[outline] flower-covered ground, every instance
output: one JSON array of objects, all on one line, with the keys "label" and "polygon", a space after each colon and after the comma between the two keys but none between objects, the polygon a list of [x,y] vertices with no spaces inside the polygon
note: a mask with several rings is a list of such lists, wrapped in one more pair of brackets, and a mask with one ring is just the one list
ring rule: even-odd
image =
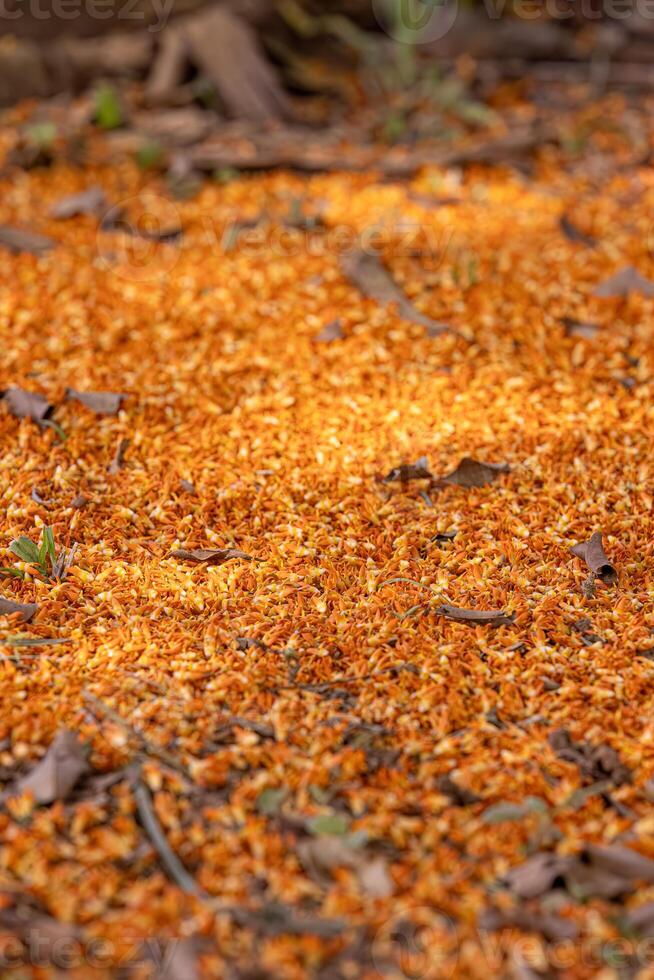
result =
[{"label": "flower-covered ground", "polygon": [[[302,175],[282,171],[203,183],[197,195],[182,201],[133,163],[103,164],[101,144],[84,170],[59,160],[50,169],[4,174],[0,195],[0,387],[2,599],[28,607],[1,619],[0,676],[0,974],[13,978],[147,976],[183,978],[645,977],[653,969],[654,887],[653,553],[654,179],[648,159],[631,159],[629,136],[618,130],[626,107],[614,97],[581,122],[590,134],[584,157],[564,142],[540,148],[527,167],[425,168],[412,177],[382,180],[375,172]],[[46,526],[69,568],[36,567],[9,547],[23,535],[39,546]],[[62,197],[100,186],[103,202],[65,219],[51,214]],[[45,236],[50,242],[12,241],[5,226]],[[106,401],[74,397],[67,390],[125,395]],[[605,554],[581,547],[598,531]],[[37,410],[16,388],[45,398]],[[466,457],[498,468],[458,466]]]}]

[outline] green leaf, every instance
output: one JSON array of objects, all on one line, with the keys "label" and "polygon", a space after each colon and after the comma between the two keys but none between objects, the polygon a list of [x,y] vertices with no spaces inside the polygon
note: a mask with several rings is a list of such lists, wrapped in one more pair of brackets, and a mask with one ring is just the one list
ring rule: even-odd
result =
[{"label": "green leaf", "polygon": [[213,179],[220,184],[227,184],[238,179],[241,175],[237,169],[230,167],[224,167],[215,170],[213,173]]},{"label": "green leaf", "polygon": [[136,156],[137,163],[140,169],[145,170],[161,167],[165,161],[165,153],[163,148],[157,141],[149,141],[141,146],[138,150]]},{"label": "green leaf", "polygon": [[42,426],[50,428],[54,431],[62,442],[66,441],[68,437],[62,427],[58,423],[51,419],[41,419],[38,423]]},{"label": "green leaf", "polygon": [[22,570],[11,567],[0,567],[0,577],[13,577],[23,579],[24,577],[24,573]]},{"label": "green leaf", "polygon": [[274,816],[278,814],[282,804],[287,795],[287,791],[284,789],[267,788],[258,797],[255,805],[257,812],[265,816]]},{"label": "green leaf", "polygon": [[337,814],[323,814],[310,819],[307,823],[307,828],[313,835],[336,835],[341,836],[347,834],[349,829],[349,820],[344,816]]},{"label": "green leaf", "polygon": [[32,564],[40,564],[40,552],[38,546],[26,536],[22,536],[12,542],[10,546],[10,551],[20,559]]},{"label": "green leaf", "polygon": [[45,547],[45,552],[50,559],[50,560],[53,565],[56,560],[56,552],[54,536],[52,528],[48,526],[43,528],[43,542],[42,547]]},{"label": "green leaf", "polygon": [[95,121],[99,127],[105,130],[112,130],[121,126],[124,120],[123,115],[123,111],[116,90],[110,85],[102,85],[97,88],[95,95],[95,104],[94,117]]},{"label": "green leaf", "polygon": [[14,647],[21,647],[25,648],[34,647],[59,645],[72,642],[71,638],[34,638],[19,636],[8,636],[10,637],[0,638],[0,645],[6,645]]},{"label": "green leaf", "polygon": [[504,822],[520,820],[534,813],[547,814],[549,809],[545,802],[539,798],[530,796],[522,803],[502,802],[491,806],[482,814],[482,822],[487,825],[499,824]]},{"label": "green leaf", "polygon": [[611,789],[613,785],[610,780],[598,781],[586,787],[582,787],[577,789],[565,800],[560,809],[570,808],[574,810],[578,810],[582,808],[589,799],[606,792]]},{"label": "green leaf", "polygon": [[28,128],[26,134],[28,139],[37,146],[43,149],[50,148],[54,142],[57,136],[57,126],[50,122],[42,122],[33,125]]}]

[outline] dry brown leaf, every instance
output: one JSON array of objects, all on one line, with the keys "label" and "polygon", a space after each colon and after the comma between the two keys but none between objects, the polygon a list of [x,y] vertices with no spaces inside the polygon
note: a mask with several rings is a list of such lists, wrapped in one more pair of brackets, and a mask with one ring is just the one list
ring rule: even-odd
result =
[{"label": "dry brown leaf", "polygon": [[9,790],[12,796],[30,792],[37,804],[48,804],[56,800],[65,800],[80,778],[90,771],[86,752],[75,734],[69,730],[64,728],[59,730],[43,759],[33,768],[31,772],[17,781]]},{"label": "dry brown leaf", "polygon": [[588,247],[596,247],[597,243],[596,239],[581,230],[564,214],[560,220],[560,228],[569,241],[582,244]]},{"label": "dry brown leaf", "polygon": [[650,901],[630,911],[625,915],[623,920],[624,924],[628,926],[629,931],[642,936],[651,936],[654,932],[654,902]]},{"label": "dry brown leaf", "polygon": [[380,856],[371,856],[344,837],[324,835],[317,838],[300,841],[297,846],[298,854],[305,869],[311,877],[323,886],[328,885],[331,872],[342,867],[350,868],[355,873],[361,889],[372,898],[386,898],[393,894],[394,888],[388,869],[386,860]]},{"label": "dry brown leaf", "polygon": [[19,613],[22,622],[29,622],[37,613],[39,608],[37,604],[30,603],[26,604],[18,603],[4,598],[0,598],[0,615],[5,616],[11,616]]},{"label": "dry brown leaf", "polygon": [[617,786],[632,782],[632,773],[621,760],[617,752],[607,744],[593,745],[587,742],[574,742],[566,729],[559,729],[548,735],[548,742],[559,758],[577,765],[582,775],[590,782],[609,780]]},{"label": "dry brown leaf", "polygon": [[329,343],[336,340],[340,340],[344,338],[344,334],[342,329],[342,325],[340,319],[336,319],[325,325],[325,327],[314,337],[314,341],[320,343]]},{"label": "dry brown leaf", "polygon": [[157,974],[161,980],[201,980],[201,974],[198,960],[202,943],[193,937],[186,939],[175,939],[167,940],[164,945],[165,961],[161,963],[161,972]]},{"label": "dry brown leaf", "polygon": [[130,444],[128,439],[124,438],[119,441],[113,458],[108,468],[109,475],[115,475],[123,468],[124,464],[125,454]]},{"label": "dry brown leaf", "polygon": [[564,327],[566,335],[572,337],[578,337],[589,340],[595,338],[600,328],[594,323],[578,321],[571,318],[566,317],[561,320]]},{"label": "dry brown leaf", "polygon": [[555,887],[564,887],[570,895],[579,900],[598,898],[612,899],[634,891],[639,882],[654,883],[654,861],[629,848],[616,845],[606,846],[587,844],[577,855],[558,855],[547,852],[535,855],[523,864],[511,870],[504,878],[504,882],[514,894],[523,899],[527,899],[547,894]]},{"label": "dry brown leaf", "polygon": [[23,229],[5,225],[0,225],[0,245],[15,254],[28,253],[38,256],[42,255],[53,247],[56,243],[51,239],[43,235]]},{"label": "dry brown leaf", "polygon": [[[0,893],[0,930],[19,937],[28,944],[37,937],[39,944],[39,958],[47,964],[52,956],[56,960],[56,951],[66,949],[69,953],[73,951],[73,944],[80,939],[80,930],[74,924],[61,922],[46,913],[43,907],[30,895],[9,891]],[[61,956],[58,962],[61,966]]]},{"label": "dry brown leaf", "polygon": [[19,418],[30,418],[35,421],[40,422],[49,417],[54,407],[39,393],[27,391],[16,387],[12,387],[0,393],[0,397],[13,415]]},{"label": "dry brown leaf", "polygon": [[193,483],[187,480],[182,478],[179,482],[180,488],[185,492],[193,495],[197,495],[197,491]]},{"label": "dry brown leaf", "polygon": [[250,561],[254,560],[251,556],[237,549],[176,549],[171,552],[171,556],[180,561],[187,561],[209,565],[220,565],[232,559],[241,559]]},{"label": "dry brown leaf", "polygon": [[570,549],[571,553],[583,560],[594,575],[608,585],[613,585],[617,583],[618,579],[617,571],[609,562],[603,547],[602,535],[599,531],[594,533],[588,541],[575,546]]},{"label": "dry brown leaf", "polygon": [[522,864],[510,870],[504,878],[504,882],[514,894],[523,899],[536,898],[552,890],[557,882],[563,885],[565,874],[575,860],[574,856],[561,856],[555,853],[543,852],[535,855]]},{"label": "dry brown leaf", "polygon": [[384,477],[383,482],[393,482],[398,481],[403,482],[407,482],[411,480],[433,479],[432,473],[430,472],[427,458],[423,456],[418,459],[414,464],[402,464],[394,468]]},{"label": "dry brown leaf", "polygon": [[654,282],[646,278],[634,267],[629,266],[624,268],[611,277],[599,284],[594,291],[594,295],[599,298],[625,297],[632,292],[637,292],[649,297],[654,296]]},{"label": "dry brown leaf", "polygon": [[436,614],[456,622],[468,625],[486,625],[494,627],[513,624],[515,616],[501,611],[482,611],[457,607],[449,604],[443,604],[432,609]]},{"label": "dry brown leaf", "polygon": [[58,220],[66,220],[81,215],[97,215],[106,208],[106,199],[104,193],[100,187],[94,186],[83,191],[60,199],[52,207],[50,211],[51,217]]},{"label": "dry brown leaf", "polygon": [[452,804],[456,806],[466,806],[475,804],[481,801],[481,797],[476,794],[465,787],[461,786],[447,774],[445,774],[437,778],[437,788],[440,793],[449,798]]},{"label": "dry brown leaf", "polygon": [[104,415],[116,415],[120,409],[122,402],[128,395],[119,393],[95,391],[84,392],[69,388],[66,391],[66,398],[80,403],[97,414]]},{"label": "dry brown leaf", "polygon": [[454,471],[439,479],[441,483],[469,488],[486,486],[496,480],[500,474],[508,473],[510,469],[507,464],[494,464],[481,462],[469,457],[464,457]]},{"label": "dry brown leaf", "polygon": [[530,910],[520,907],[508,910],[490,909],[482,915],[479,924],[483,930],[495,931],[507,928],[516,928],[529,932],[540,933],[546,940],[554,942],[573,939],[577,936],[577,927],[569,920],[557,915],[540,910]]},{"label": "dry brown leaf", "polygon": [[452,332],[451,328],[418,311],[413,304],[397,285],[377,254],[365,252],[361,249],[343,254],[340,263],[343,273],[361,293],[365,297],[374,300],[384,307],[395,303],[400,315],[405,319],[425,327],[433,337],[446,332]]}]

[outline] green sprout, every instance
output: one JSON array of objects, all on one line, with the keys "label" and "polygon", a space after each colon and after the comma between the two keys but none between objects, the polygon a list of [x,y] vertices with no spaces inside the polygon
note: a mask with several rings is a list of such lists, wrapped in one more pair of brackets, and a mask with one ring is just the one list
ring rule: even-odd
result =
[{"label": "green sprout", "polygon": [[[53,531],[51,527],[44,527],[41,540],[40,546],[26,536],[21,536],[10,543],[10,550],[16,557],[32,566],[45,581],[63,580],[72,563],[76,549],[76,544],[68,552],[64,547],[57,553]],[[0,574],[23,577],[24,573],[16,569],[0,569]]]}]

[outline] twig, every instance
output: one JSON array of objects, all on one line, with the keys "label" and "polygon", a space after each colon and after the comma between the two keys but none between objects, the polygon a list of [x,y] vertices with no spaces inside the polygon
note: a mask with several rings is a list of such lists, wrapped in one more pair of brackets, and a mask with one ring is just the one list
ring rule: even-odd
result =
[{"label": "twig", "polygon": [[421,669],[409,664],[401,663],[365,675],[340,678],[336,678],[332,681],[325,682],[318,684],[298,683],[280,686],[277,686],[273,689],[279,691],[288,690],[300,690],[318,693],[325,690],[333,689],[345,684],[362,682],[392,673],[407,671],[415,674],[422,673]]},{"label": "twig", "polygon": [[163,865],[173,882],[184,892],[205,901],[209,901],[213,904],[214,900],[201,887],[185,867],[172,849],[156,816],[149,791],[143,780],[141,771],[133,787],[133,792],[140,820],[154,847]]}]

